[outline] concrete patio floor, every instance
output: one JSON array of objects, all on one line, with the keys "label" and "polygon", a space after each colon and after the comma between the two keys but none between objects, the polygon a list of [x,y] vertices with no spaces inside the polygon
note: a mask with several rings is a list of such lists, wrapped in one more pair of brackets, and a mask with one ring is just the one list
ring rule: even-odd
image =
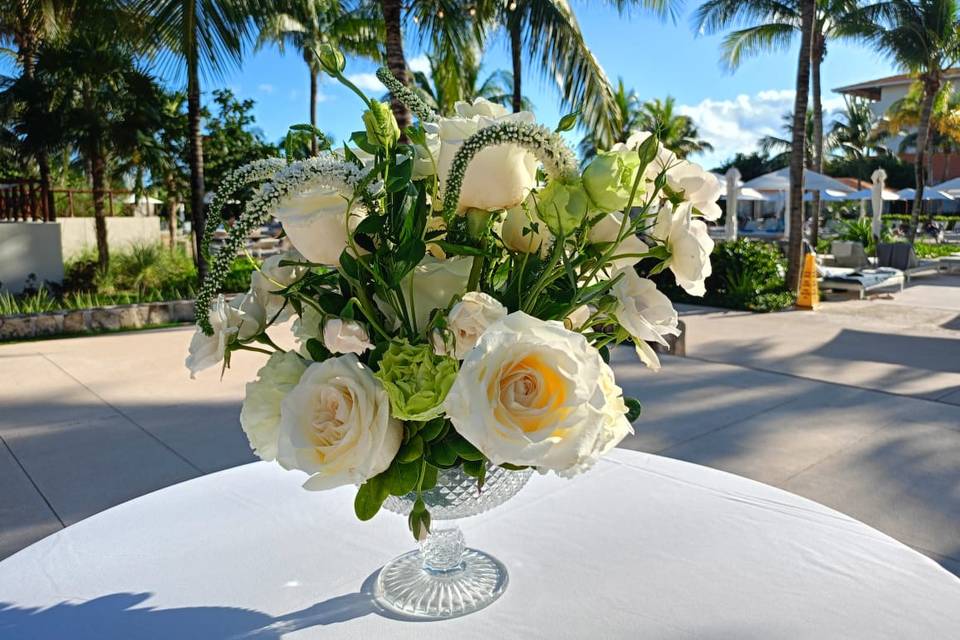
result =
[{"label": "concrete patio floor", "polygon": [[[772,484],[843,511],[924,552],[960,576],[960,287],[960,276],[951,288],[932,283],[912,288],[894,300],[830,304],[820,311],[759,315],[691,308],[684,314],[689,327],[688,358],[666,358],[661,372],[651,373],[637,364],[631,349],[613,354],[619,384],[644,403],[644,414],[624,446],[703,464]],[[182,365],[192,328],[173,329],[0,346],[0,559],[48,534],[112,506],[170,484],[253,460],[237,421],[244,385],[263,361],[257,354],[238,353],[223,380],[212,370],[191,381]]]}]

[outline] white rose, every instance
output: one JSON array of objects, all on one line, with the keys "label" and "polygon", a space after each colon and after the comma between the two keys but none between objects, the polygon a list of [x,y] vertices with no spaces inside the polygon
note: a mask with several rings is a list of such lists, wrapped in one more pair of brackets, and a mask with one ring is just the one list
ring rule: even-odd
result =
[{"label": "white rose", "polygon": [[588,305],[580,305],[568,314],[565,319],[564,325],[568,328],[574,330],[580,330],[590,318],[594,311],[595,310]]},{"label": "white rose", "polygon": [[369,341],[369,336],[364,326],[358,322],[351,320],[343,320],[339,318],[332,318],[325,323],[323,329],[323,343],[331,353],[353,353],[359,355],[375,346]]},{"label": "white rose", "polygon": [[[439,260],[427,254],[414,270],[405,276],[400,285],[409,310],[410,305],[411,278],[413,290],[413,307],[417,329],[425,328],[434,309],[445,309],[450,303],[453,297],[465,293],[472,264],[472,258],[464,256],[453,257],[445,260]],[[383,303],[377,303],[389,315],[393,315]]]},{"label": "white rose", "polygon": [[423,123],[425,132],[426,146],[420,145],[413,145],[415,154],[413,169],[413,179],[420,179],[432,176],[436,174],[441,146],[438,124],[430,122]]},{"label": "white rose", "polygon": [[296,353],[291,351],[273,353],[265,364],[258,372],[258,379],[246,384],[246,392],[240,415],[240,422],[252,448],[258,457],[267,461],[276,459],[281,407],[282,401],[299,381],[307,366],[306,362]]},{"label": "white rose", "polygon": [[264,306],[267,320],[273,320],[277,322],[287,321],[292,313],[291,305],[285,305],[286,299],[275,292],[290,286],[301,279],[307,272],[307,267],[297,265],[281,266],[280,261],[300,261],[304,259],[297,251],[289,251],[266,258],[260,268],[251,274],[251,289],[256,292],[257,296]]},{"label": "white rose", "polygon": [[[536,184],[536,171],[538,163],[535,156],[514,143],[484,149],[473,157],[466,170],[462,184],[457,211],[463,211],[468,208],[491,210],[507,209],[521,203]],[[456,104],[457,117],[439,119],[438,134],[441,142],[438,163],[438,173],[442,190],[454,158],[464,141],[479,130],[501,122],[534,123],[534,118],[531,112],[508,113],[507,109],[478,97],[472,105],[460,102]]]},{"label": "white rose", "polygon": [[666,335],[679,335],[678,315],[669,299],[657,289],[653,281],[639,277],[633,269],[627,269],[621,272],[623,276],[613,284],[612,292],[617,299],[617,304],[614,314],[617,320],[634,339],[638,355],[647,366],[656,370],[660,368],[659,359],[653,349],[647,343],[652,341],[667,346]]},{"label": "white rose", "polygon": [[474,347],[481,336],[489,326],[507,315],[507,309],[499,301],[487,294],[480,292],[472,291],[464,294],[463,298],[452,307],[447,317],[447,326],[454,336],[455,347],[454,356],[458,359],[463,359],[470,350]]},{"label": "white rose", "polygon": [[508,210],[500,226],[499,234],[504,245],[507,249],[522,253],[533,253],[538,252],[541,258],[545,258],[549,254],[555,238],[544,222],[540,220],[529,209],[526,203]]},{"label": "white rose", "polygon": [[667,171],[667,179],[668,185],[672,190],[683,193],[684,199],[690,202],[696,210],[707,220],[718,220],[723,211],[716,202],[722,194],[725,188],[713,174],[704,170],[698,165],[681,159]]},{"label": "white rose", "polygon": [[709,257],[715,244],[710,237],[705,223],[701,220],[692,218],[692,204],[687,201],[675,207],[669,204],[662,207],[658,212],[654,230],[654,236],[665,243],[671,254],[669,261],[669,269],[674,273],[677,283],[691,295],[700,296],[705,294],[705,279],[713,273]]},{"label": "white rose", "polygon": [[[649,247],[636,234],[628,232],[613,252],[611,264],[614,269],[623,269],[631,267],[640,261],[640,254],[648,253]],[[623,219],[623,214],[619,212],[613,212],[602,217],[591,227],[588,233],[588,240],[595,244],[602,243],[606,244],[616,242],[620,232]]]},{"label": "white rose", "polygon": [[312,305],[306,304],[302,306],[302,314],[294,319],[291,327],[291,331],[296,341],[300,345],[299,352],[305,357],[309,357],[309,353],[305,346],[307,341],[311,339],[320,339],[322,335],[323,314]]},{"label": "white rose", "polygon": [[403,433],[402,423],[390,417],[389,399],[386,392],[367,367],[351,353],[309,365],[297,385],[282,400],[278,447],[278,461],[285,469],[299,469],[311,475],[303,485],[305,489],[320,490],[361,483],[387,469],[399,449]]},{"label": "white rose", "polygon": [[[325,265],[335,266],[339,264],[340,255],[348,247],[347,212],[348,197],[333,188],[317,187],[282,200],[273,215],[279,220],[294,247],[309,261]],[[349,216],[349,227],[351,233],[367,214],[361,206],[354,204]]]},{"label": "white rose", "polygon": [[247,340],[263,331],[266,323],[266,312],[253,291],[241,296],[237,296],[227,303],[223,295],[219,295],[217,299],[211,306],[209,318],[213,331],[213,335],[207,336],[199,327],[191,340],[188,356],[185,363],[193,378],[201,371],[216,365],[222,361],[228,345],[236,340]]},{"label": "white rose", "polygon": [[475,347],[467,356],[445,401],[445,411],[458,432],[495,464],[507,463],[536,466],[542,471],[553,470],[562,475],[571,475],[587,469],[602,455],[632,431],[626,417],[627,410],[609,368],[583,335],[565,329],[561,323],[536,319],[522,312],[514,312],[488,328]]}]

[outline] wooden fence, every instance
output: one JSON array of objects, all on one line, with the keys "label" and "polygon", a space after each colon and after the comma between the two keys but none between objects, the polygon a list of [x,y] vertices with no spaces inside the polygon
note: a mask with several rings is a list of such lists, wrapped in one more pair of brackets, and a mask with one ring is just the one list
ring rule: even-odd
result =
[{"label": "wooden fence", "polygon": [[[51,189],[55,200],[61,204],[55,206],[57,210],[52,211],[43,197],[39,181],[26,179],[0,179],[0,221],[19,221],[52,222],[56,220],[57,212],[66,217],[74,217],[78,209],[92,209],[93,189]],[[116,197],[130,195],[129,191],[112,190],[104,192],[106,215],[114,217],[117,206],[114,201]]]}]

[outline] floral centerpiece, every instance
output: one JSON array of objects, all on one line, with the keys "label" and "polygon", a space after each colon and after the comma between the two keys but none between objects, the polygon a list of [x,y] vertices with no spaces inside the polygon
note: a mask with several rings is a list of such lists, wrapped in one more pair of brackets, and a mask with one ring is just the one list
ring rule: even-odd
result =
[{"label": "floral centerpiece", "polygon": [[[453,616],[485,605],[503,591],[504,567],[488,556],[462,547],[462,537],[439,521],[489,508],[518,491],[533,470],[570,477],[584,471],[631,432],[640,403],[624,396],[608,363],[611,346],[630,341],[647,367],[660,368],[653,344],[679,333],[677,312],[646,276],[668,268],[688,293],[703,295],[712,245],[703,219],[717,219],[720,184],[711,174],[663,149],[655,135],[639,132],[581,167],[560,133],[575,126],[575,113],[562,119],[555,131],[536,123],[530,112],[512,113],[483,99],[457,105],[455,117],[439,117],[383,69],[378,76],[420,121],[401,132],[388,105],[369,99],[344,77],[344,58],[330,47],[317,53],[326,72],[355,91],[364,104],[363,125],[343,147],[297,163],[266,159],[239,168],[224,180],[210,208],[208,234],[220,224],[228,200],[243,204],[197,300],[197,330],[186,362],[192,373],[229,361],[234,350],[252,350],[269,355],[256,380],[248,383],[240,421],[258,457],[307,474],[303,487],[314,490],[356,485],[355,512],[360,520],[369,520],[384,506],[407,514],[411,532],[425,547],[384,567],[378,587],[387,606],[416,615]],[[229,301],[216,293],[230,263],[249,233],[271,216],[278,219],[295,251],[267,259],[252,278],[250,291]],[[290,319],[297,349],[284,351],[268,335],[268,330]]]}]

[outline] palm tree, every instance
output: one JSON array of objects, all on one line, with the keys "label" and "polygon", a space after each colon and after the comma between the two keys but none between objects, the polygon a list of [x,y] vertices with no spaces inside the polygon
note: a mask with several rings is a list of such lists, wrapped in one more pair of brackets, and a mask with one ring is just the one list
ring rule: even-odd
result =
[{"label": "palm tree", "polygon": [[[930,117],[928,150],[927,171],[928,178],[933,180],[933,151],[939,151],[947,155],[954,152],[960,141],[960,95],[954,93],[952,84],[944,83],[934,100]],[[879,129],[890,136],[901,135],[904,136],[897,150],[901,153],[916,150],[918,135],[917,128],[919,124],[923,95],[923,85],[917,81],[911,86],[906,95],[889,106]]]},{"label": "palm tree", "polygon": [[643,117],[641,101],[633,89],[627,91],[622,78],[618,78],[617,88],[614,94],[614,102],[617,113],[616,118],[619,127],[616,132],[612,132],[588,131],[580,143],[578,149],[583,162],[588,162],[601,150],[607,150],[615,144],[625,142],[634,131],[643,129],[645,122]]},{"label": "palm tree", "polygon": [[[758,147],[763,154],[773,154],[770,159],[771,163],[787,165],[792,152],[793,142],[793,131],[794,117],[792,112],[787,112],[781,117],[782,122],[781,129],[783,136],[765,135],[758,140]],[[814,147],[815,143],[814,130],[815,117],[812,110],[807,109],[804,124],[804,149],[803,166],[807,169],[814,170]],[[827,151],[831,150],[832,142],[828,137],[824,143]]]},{"label": "palm tree", "polygon": [[287,46],[294,48],[303,58],[309,70],[310,87],[309,94],[309,121],[315,132],[311,136],[311,152],[316,155],[318,148],[316,129],[316,110],[318,87],[318,75],[321,70],[315,53],[322,44],[329,44],[343,53],[381,60],[380,44],[383,39],[382,22],[366,7],[347,8],[338,0],[294,0],[289,7],[277,7],[277,10],[259,19],[260,27],[257,48],[274,41],[283,54]]},{"label": "palm tree", "polygon": [[846,100],[844,109],[837,114],[831,126],[830,135],[834,143],[835,148],[839,150],[841,154],[853,162],[857,168],[858,189],[860,187],[865,173],[864,161],[872,155],[885,150],[879,141],[876,119],[867,101],[861,98],[851,98]]},{"label": "palm tree", "polygon": [[163,92],[158,111],[160,126],[155,135],[151,137],[142,137],[138,149],[139,165],[148,171],[154,186],[160,186],[164,195],[167,218],[170,249],[176,249],[177,221],[177,213],[184,196],[189,188],[189,167],[186,162],[189,139],[189,122],[185,111],[186,95],[182,92]]},{"label": "palm tree", "polygon": [[[509,107],[512,103],[512,92],[513,80],[511,72],[503,70],[494,70],[481,81],[480,77],[481,65],[478,60],[479,54],[474,51],[461,58],[428,54],[429,73],[417,71],[413,73],[413,89],[417,92],[427,105],[439,113],[449,115],[453,113],[455,103],[459,101],[472,101],[476,98],[483,98],[502,106]],[[524,96],[522,103],[524,110],[532,110],[532,103]]]},{"label": "palm tree", "polygon": [[698,129],[689,116],[675,114],[675,99],[670,95],[664,101],[657,99],[644,102],[641,108],[641,128],[657,132],[663,145],[682,159],[689,155],[713,150],[712,145],[699,137]]},{"label": "palm tree", "polygon": [[926,183],[925,166],[930,139],[931,121],[935,100],[942,87],[944,70],[960,60],[960,23],[957,0],[883,0],[862,7],[855,11],[849,27],[851,33],[874,45],[903,69],[916,75],[922,86],[922,93],[918,125],[915,163],[916,193],[912,208],[908,240],[914,241],[917,227],[923,208],[923,191]]},{"label": "palm tree", "polygon": [[218,76],[228,64],[238,64],[245,44],[250,40],[252,32],[252,16],[265,14],[259,0],[137,0],[138,9],[144,16],[148,33],[154,34],[165,49],[183,63],[187,79],[187,100],[190,141],[189,155],[191,190],[190,207],[195,243],[195,257],[201,282],[206,276],[205,250],[201,245],[202,231],[205,227],[203,162],[203,145],[201,127],[201,75]]},{"label": "palm tree", "polygon": [[789,202],[790,210],[789,229],[790,233],[787,251],[787,263],[786,285],[791,291],[799,290],[803,257],[803,178],[805,151],[805,115],[808,103],[808,91],[810,83],[811,44],[812,44],[816,4],[815,0],[800,0],[800,27],[801,35],[796,78],[791,145],[791,154],[789,167],[790,185]]}]

